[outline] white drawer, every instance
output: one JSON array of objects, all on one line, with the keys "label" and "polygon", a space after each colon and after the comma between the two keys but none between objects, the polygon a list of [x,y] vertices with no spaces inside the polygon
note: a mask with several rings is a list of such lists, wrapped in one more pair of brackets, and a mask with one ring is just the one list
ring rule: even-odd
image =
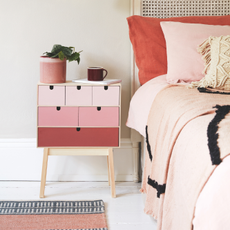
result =
[{"label": "white drawer", "polygon": [[66,86],[66,105],[69,106],[88,106],[92,105],[92,86]]},{"label": "white drawer", "polygon": [[55,105],[60,106],[65,105],[65,86],[47,85],[43,85],[45,86],[39,86],[38,89],[38,105]]},{"label": "white drawer", "polygon": [[119,94],[120,96],[120,87],[118,86],[93,86],[93,105],[96,106],[118,106],[120,103],[120,99]]}]

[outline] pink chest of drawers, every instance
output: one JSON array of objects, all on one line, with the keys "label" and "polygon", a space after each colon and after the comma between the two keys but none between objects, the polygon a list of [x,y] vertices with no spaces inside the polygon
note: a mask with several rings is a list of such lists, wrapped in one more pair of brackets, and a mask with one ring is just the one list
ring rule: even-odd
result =
[{"label": "pink chest of drawers", "polygon": [[108,86],[90,85],[81,85],[70,82],[60,84],[55,84],[51,85],[47,84],[38,84],[37,117],[37,146],[40,147],[119,147],[120,143],[120,96],[121,88],[120,84],[116,84]]}]

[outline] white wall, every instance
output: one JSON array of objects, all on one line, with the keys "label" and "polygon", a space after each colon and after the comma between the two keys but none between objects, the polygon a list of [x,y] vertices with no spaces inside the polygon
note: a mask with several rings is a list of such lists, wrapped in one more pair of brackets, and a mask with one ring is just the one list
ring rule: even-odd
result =
[{"label": "white wall", "polygon": [[[131,131],[125,126],[130,98],[130,43],[128,35],[128,26],[126,20],[130,13],[130,0],[6,0],[0,0],[0,106],[0,161],[5,164],[1,172],[0,179],[37,179],[37,176],[25,176],[28,170],[36,170],[30,175],[40,175],[41,161],[41,149],[37,150],[35,145],[36,131],[36,85],[39,80],[39,57],[46,51],[50,51],[54,43],[69,46],[74,46],[78,52],[82,49],[80,66],[76,62],[67,64],[67,79],[85,78],[87,66],[102,66],[108,70],[110,78],[122,78],[122,126],[121,137],[127,142]],[[115,157],[115,170],[118,175],[132,175],[132,155],[129,149],[122,147]],[[99,169],[101,165],[100,160],[79,158],[81,162],[69,159],[68,170],[74,179],[79,178],[80,171],[75,169],[80,165],[89,165],[89,168],[99,165],[94,169],[102,173]],[[54,174],[60,174],[61,161],[53,159],[53,166]],[[94,175],[96,171],[88,171],[88,166],[83,174],[90,173]],[[21,138],[26,147],[21,147]],[[17,171],[22,170],[19,177]],[[59,179],[51,176],[50,179]],[[16,165],[20,167],[15,170]]]}]

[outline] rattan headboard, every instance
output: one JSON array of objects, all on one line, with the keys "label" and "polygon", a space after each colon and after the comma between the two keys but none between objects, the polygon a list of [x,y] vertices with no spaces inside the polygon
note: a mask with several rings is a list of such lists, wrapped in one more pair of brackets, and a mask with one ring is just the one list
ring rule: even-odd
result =
[{"label": "rattan headboard", "polygon": [[226,15],[230,14],[230,1],[228,0],[142,0],[141,3],[141,15],[144,16],[148,17],[167,18],[171,17],[192,16],[211,16]]}]

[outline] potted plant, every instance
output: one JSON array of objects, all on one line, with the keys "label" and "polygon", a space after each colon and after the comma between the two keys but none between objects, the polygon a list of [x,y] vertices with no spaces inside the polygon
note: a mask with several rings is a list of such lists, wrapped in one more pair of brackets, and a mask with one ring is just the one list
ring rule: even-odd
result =
[{"label": "potted plant", "polygon": [[83,51],[77,52],[75,52],[75,48],[73,47],[66,47],[61,45],[55,44],[57,45],[54,45],[51,51],[52,52],[46,52],[43,54],[45,55],[40,57],[40,82],[45,83],[62,83],[66,82],[66,61],[68,60],[69,62],[73,61],[77,61],[79,65],[80,61],[80,53]]}]

